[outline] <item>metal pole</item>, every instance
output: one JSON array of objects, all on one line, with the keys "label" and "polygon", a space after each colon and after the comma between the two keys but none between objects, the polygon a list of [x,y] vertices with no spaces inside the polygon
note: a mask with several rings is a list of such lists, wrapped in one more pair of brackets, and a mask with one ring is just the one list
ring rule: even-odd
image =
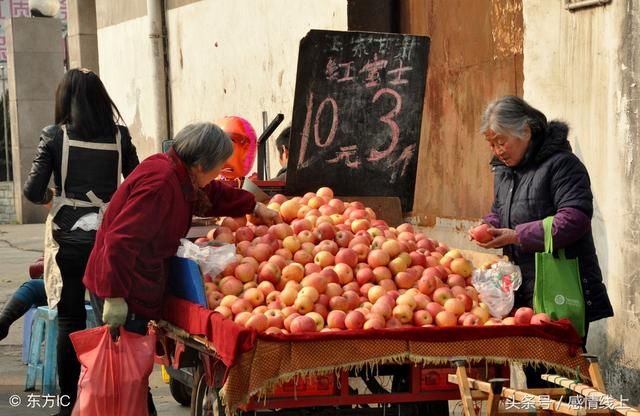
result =
[{"label": "metal pole", "polygon": [[6,181],[10,181],[10,173],[9,148],[8,142],[7,121],[7,115],[6,106],[7,96],[5,88],[5,67],[0,65],[0,76],[2,83],[2,99],[3,107],[2,105],[3,117],[3,133],[4,139],[5,157],[6,177]]}]

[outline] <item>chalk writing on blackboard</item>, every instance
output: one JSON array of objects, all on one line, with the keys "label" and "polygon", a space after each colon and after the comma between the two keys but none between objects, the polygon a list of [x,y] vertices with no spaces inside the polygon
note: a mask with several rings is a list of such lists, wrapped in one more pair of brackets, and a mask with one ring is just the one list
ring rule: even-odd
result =
[{"label": "chalk writing on blackboard", "polygon": [[292,130],[287,188],[294,192],[312,190],[315,185],[332,185],[340,195],[384,195],[401,197],[403,208],[410,209],[413,198],[426,75],[429,41],[428,37],[374,33],[319,31],[313,30],[302,40],[300,48]]}]

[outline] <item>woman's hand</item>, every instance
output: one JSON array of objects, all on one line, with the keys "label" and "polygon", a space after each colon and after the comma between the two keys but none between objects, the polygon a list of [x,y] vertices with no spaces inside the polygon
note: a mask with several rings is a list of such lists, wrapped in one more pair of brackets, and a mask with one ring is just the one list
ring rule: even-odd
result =
[{"label": "woman's hand", "polygon": [[279,213],[266,207],[263,203],[257,203],[254,211],[254,215],[262,221],[265,225],[269,226],[275,224],[282,223],[282,219]]},{"label": "woman's hand", "polygon": [[482,243],[476,242],[480,247],[488,249],[501,248],[510,245],[515,244],[519,244],[519,240],[516,231],[512,229],[506,228],[491,228],[488,230],[494,237],[492,240],[486,243]]}]

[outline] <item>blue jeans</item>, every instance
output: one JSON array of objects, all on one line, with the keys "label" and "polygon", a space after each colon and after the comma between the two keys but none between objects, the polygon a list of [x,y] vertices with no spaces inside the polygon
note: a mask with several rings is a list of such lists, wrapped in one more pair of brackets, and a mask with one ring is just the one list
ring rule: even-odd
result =
[{"label": "blue jeans", "polygon": [[27,281],[20,286],[12,296],[25,304],[37,307],[47,305],[47,297],[43,279],[33,279],[28,281]]}]

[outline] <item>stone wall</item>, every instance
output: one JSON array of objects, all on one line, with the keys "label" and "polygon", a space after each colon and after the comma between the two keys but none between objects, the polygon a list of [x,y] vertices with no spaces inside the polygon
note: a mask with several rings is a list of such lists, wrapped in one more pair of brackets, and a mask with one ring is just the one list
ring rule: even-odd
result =
[{"label": "stone wall", "polygon": [[15,199],[13,186],[13,182],[0,182],[0,224],[8,224],[15,223],[16,219],[15,210]]}]

